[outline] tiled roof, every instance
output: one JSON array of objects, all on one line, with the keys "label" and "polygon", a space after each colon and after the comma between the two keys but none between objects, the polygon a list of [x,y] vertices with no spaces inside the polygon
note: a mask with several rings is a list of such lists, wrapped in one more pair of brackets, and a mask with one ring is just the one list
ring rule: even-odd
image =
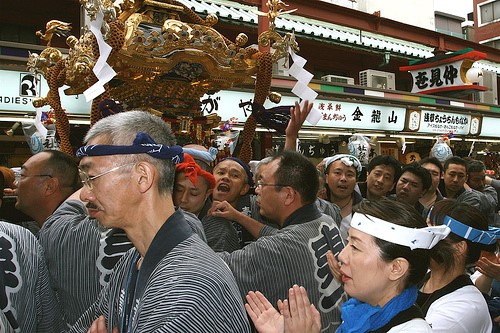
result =
[{"label": "tiled roof", "polygon": [[[403,40],[346,27],[322,21],[307,18],[291,14],[287,14],[282,16],[277,17],[275,23],[277,28],[287,31],[293,31],[297,34],[306,37],[322,39],[326,42],[346,44],[352,46],[380,51],[386,51],[392,54],[397,54],[410,57],[427,58],[434,56],[432,52],[433,48],[428,46]],[[257,25],[258,21],[257,6],[251,6],[232,1],[222,0],[178,0],[196,12],[203,15],[211,13],[216,14],[219,18],[223,18]],[[486,60],[482,60],[475,63],[474,67],[496,72],[500,75],[500,65]]]},{"label": "tiled roof", "polygon": [[[323,39],[327,42],[331,42],[355,45],[370,49],[374,49],[407,55],[413,57],[425,58],[433,56],[433,48],[422,45],[346,27],[330,23],[303,17],[291,14],[287,14],[282,16],[277,17],[275,22],[277,29],[281,29],[287,31],[294,31],[298,34]],[[257,25],[258,22],[257,7],[246,5],[231,1],[219,0],[220,1],[200,0],[178,0],[199,14],[205,14],[214,13],[220,18],[224,18]]]}]

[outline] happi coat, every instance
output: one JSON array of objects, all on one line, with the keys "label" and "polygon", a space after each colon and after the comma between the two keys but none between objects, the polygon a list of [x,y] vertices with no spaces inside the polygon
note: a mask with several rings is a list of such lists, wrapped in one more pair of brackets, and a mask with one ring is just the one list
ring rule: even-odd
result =
[{"label": "happi coat", "polygon": [[187,224],[181,211],[176,211],[162,226],[151,244],[138,271],[137,266],[140,256],[135,248],[126,253],[116,266],[109,283],[102,291],[98,299],[72,328],[70,332],[86,332],[94,320],[101,315],[105,316],[108,329],[115,326],[122,332],[249,332],[250,328],[247,316],[234,278],[226,264],[197,236]]},{"label": "happi coat", "polygon": [[341,284],[335,280],[327,265],[326,252],[330,249],[336,255],[343,249],[344,245],[336,222],[329,216],[321,213],[314,202],[298,209],[287,218],[282,229],[276,229],[269,226],[264,226],[258,239],[242,249],[231,253],[225,252],[218,253],[230,267],[235,277],[243,297],[250,291],[261,291],[274,306],[279,299],[283,300],[288,298],[288,290],[295,284],[305,287],[309,298],[321,314],[323,332],[334,332],[341,322],[340,311],[340,305],[346,298]]}]

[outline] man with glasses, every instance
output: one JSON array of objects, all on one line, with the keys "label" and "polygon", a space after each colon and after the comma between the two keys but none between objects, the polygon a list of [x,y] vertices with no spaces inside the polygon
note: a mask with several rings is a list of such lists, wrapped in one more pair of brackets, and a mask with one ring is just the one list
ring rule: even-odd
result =
[{"label": "man with glasses", "polygon": [[17,182],[17,199],[15,207],[32,218],[41,227],[47,219],[63,201],[78,189],[81,185],[78,178],[78,171],[76,161],[71,157],[60,151],[51,150],[41,152],[31,157],[21,166],[21,170],[19,178]]},{"label": "man with glasses", "polygon": [[287,298],[287,289],[296,284],[302,285],[308,290],[311,301],[321,313],[322,326],[333,332],[340,324],[340,306],[344,295],[340,283],[333,278],[326,264],[326,254],[329,249],[336,255],[343,247],[338,227],[331,217],[321,213],[315,202],[319,184],[316,168],[306,157],[297,152],[285,151],[266,160],[259,165],[257,174],[256,199],[261,215],[269,221],[278,225],[280,230],[266,225],[260,225],[259,238],[244,248],[231,253],[223,252],[219,254],[230,267],[235,277],[243,298],[250,291],[258,290],[265,294],[273,304]]},{"label": "man with glasses", "polygon": [[29,158],[22,166],[18,182],[16,207],[34,219],[40,227],[38,235],[39,241],[44,251],[50,276],[50,283],[62,308],[64,320],[70,327],[96,299],[101,289],[107,282],[114,265],[123,254],[133,246],[121,230],[106,230],[100,227],[97,221],[88,217],[85,206],[79,199],[81,183],[78,173],[78,165],[75,159],[60,151],[50,150],[41,152]]},{"label": "man with glasses", "polygon": [[[268,219],[260,214],[258,205],[256,200],[257,196],[247,193],[253,184],[252,173],[249,166],[238,158],[228,158],[214,168],[214,173],[217,183],[213,193],[214,201],[206,217],[202,219],[209,245],[216,251],[225,251],[230,252],[239,249],[260,237],[260,232],[265,225],[277,226],[274,221]],[[294,106],[290,108],[290,119],[286,128],[286,137],[284,149],[295,151],[299,131],[314,105],[306,100],[302,108],[297,101]],[[341,221],[340,211],[338,207],[318,197],[315,203],[322,213],[329,215],[336,221]],[[255,169],[255,178],[259,175],[260,166],[267,164],[272,158],[266,157],[259,162]],[[233,174],[228,173],[232,170]]]},{"label": "man with glasses", "polygon": [[[57,299],[49,283],[49,276],[42,248],[34,235],[24,227],[0,220],[0,270],[1,274],[0,283],[0,332],[61,332],[64,328],[61,310]],[[0,172],[0,208],[2,205],[3,191],[5,187],[4,176]]]},{"label": "man with glasses", "polygon": [[76,154],[82,158],[80,164],[80,176],[84,184],[80,196],[86,205],[90,216],[99,220],[100,224],[108,228],[119,228],[124,230],[135,247],[124,255],[116,265],[108,283],[102,291],[99,298],[72,327],[71,332],[85,332],[91,327],[90,332],[107,332],[116,329],[122,332],[176,331],[181,332],[249,332],[250,328],[238,287],[229,269],[201,239],[189,227],[182,212],[175,209],[172,198],[175,170],[175,163],[183,161],[182,147],[174,146],[175,139],[170,129],[162,119],[146,112],[128,111],[107,117],[94,124],[85,137],[86,146],[80,148]]}]

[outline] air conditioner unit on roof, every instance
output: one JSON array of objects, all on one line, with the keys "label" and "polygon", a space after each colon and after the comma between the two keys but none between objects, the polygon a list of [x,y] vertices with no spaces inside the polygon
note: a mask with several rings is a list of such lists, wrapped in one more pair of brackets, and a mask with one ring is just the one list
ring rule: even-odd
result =
[{"label": "air conditioner unit on roof", "polygon": [[326,76],[322,76],[321,79],[323,81],[335,83],[352,84],[353,86],[354,82],[354,78],[348,77],[339,76],[335,75],[324,75]]},{"label": "air conditioner unit on roof", "polygon": [[481,78],[479,84],[483,86],[488,86],[488,91],[479,92],[479,102],[483,103],[494,104],[498,104],[498,96],[497,77],[497,73],[491,71],[483,70]]},{"label": "air conditioner unit on roof", "polygon": [[376,70],[369,69],[359,72],[360,85],[363,86],[374,88],[384,89],[395,90],[395,74],[393,73],[380,71]]}]

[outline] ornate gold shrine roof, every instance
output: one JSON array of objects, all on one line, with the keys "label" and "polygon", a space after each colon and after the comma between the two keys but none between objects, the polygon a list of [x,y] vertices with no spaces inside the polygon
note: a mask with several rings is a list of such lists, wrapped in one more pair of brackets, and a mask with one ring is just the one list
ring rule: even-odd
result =
[{"label": "ornate gold shrine roof", "polygon": [[[261,104],[268,98],[272,72],[272,62],[288,55],[289,47],[298,49],[293,34],[279,35],[275,30],[275,20],[279,15],[292,12],[285,10],[286,5],[280,0],[267,0],[269,12],[257,14],[269,16],[270,28],[259,36],[259,46],[270,46],[271,52],[261,52],[257,49],[246,45],[248,37],[240,33],[233,42],[214,28],[218,20],[216,15],[208,14],[204,19],[178,0],[123,0],[117,5],[108,0],[79,0],[93,23],[103,17],[102,24],[98,23],[92,32],[87,28],[79,39],[73,36],[68,37],[69,54],[65,59],[57,49],[49,47],[52,36],[67,29],[67,24],[53,19],[47,24],[45,33],[37,33],[49,46],[39,54],[31,54],[28,63],[30,70],[43,74],[49,85],[49,92],[46,97],[35,101],[36,106],[49,104],[55,111],[59,134],[63,142],[69,127],[61,106],[58,89],[63,85],[69,86],[65,94],[81,94],[103,79],[92,70],[105,60],[116,74],[112,80],[104,81],[104,92],[92,101],[91,124],[101,117],[98,105],[102,100],[111,98],[120,103],[126,109],[147,109],[163,114],[173,114],[192,117],[200,116],[200,99],[204,94],[230,88],[240,84],[256,84],[256,91],[254,101]],[[108,59],[100,59],[100,52],[104,42],[112,48]],[[62,142],[61,146],[63,150],[71,149]]]}]

